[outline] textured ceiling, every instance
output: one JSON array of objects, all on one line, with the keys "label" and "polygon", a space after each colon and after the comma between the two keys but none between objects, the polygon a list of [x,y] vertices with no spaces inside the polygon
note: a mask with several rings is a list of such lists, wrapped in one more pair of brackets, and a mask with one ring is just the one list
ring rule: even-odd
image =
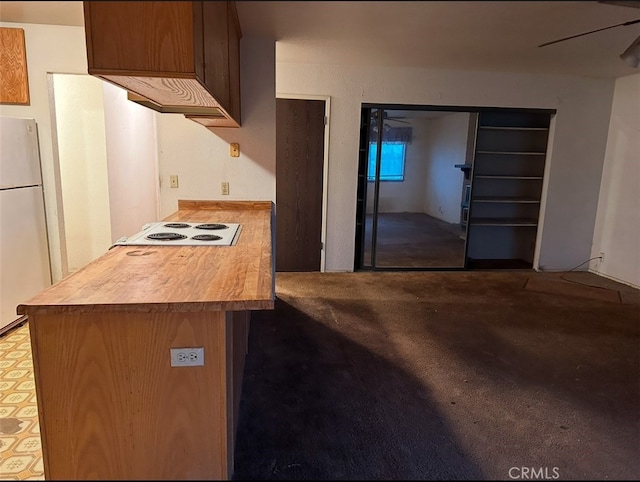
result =
[{"label": "textured ceiling", "polygon": [[243,32],[274,36],[277,40],[277,61],[285,62],[342,63],[469,70],[564,74],[613,78],[640,72],[623,62],[618,56],[640,35],[640,24],[611,29],[541,48],[540,44],[560,38],[640,18],[640,9],[583,1],[551,1],[531,2],[509,1],[408,1],[349,2],[345,1],[287,2],[242,1],[237,4]]},{"label": "textured ceiling", "polygon": [[[247,36],[265,36],[277,39],[276,55],[279,62],[300,62],[434,68],[441,69],[563,74],[607,78],[614,78],[640,72],[621,61],[619,56],[640,34],[640,24],[610,29],[541,48],[542,43],[640,18],[640,9],[629,6],[619,6],[592,1],[433,1],[237,1],[237,5],[243,34]],[[1,1],[0,6],[0,21],[83,26],[82,2],[13,2]],[[640,2],[617,2],[623,4],[640,6]]]}]

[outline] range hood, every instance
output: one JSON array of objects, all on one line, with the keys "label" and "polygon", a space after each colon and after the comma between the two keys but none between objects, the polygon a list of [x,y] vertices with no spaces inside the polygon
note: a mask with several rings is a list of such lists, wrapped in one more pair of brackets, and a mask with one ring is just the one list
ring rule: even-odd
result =
[{"label": "range hood", "polygon": [[136,93],[127,90],[127,96],[128,100],[135,102],[141,105],[161,113],[176,113],[188,115],[201,115],[213,118],[225,119],[227,117],[219,107],[213,107],[186,105],[162,105],[150,99]]}]

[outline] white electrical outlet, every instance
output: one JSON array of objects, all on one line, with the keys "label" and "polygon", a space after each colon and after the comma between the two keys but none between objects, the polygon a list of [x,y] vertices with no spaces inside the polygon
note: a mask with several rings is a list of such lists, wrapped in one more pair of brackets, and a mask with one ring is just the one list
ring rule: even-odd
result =
[{"label": "white electrical outlet", "polygon": [[176,175],[170,175],[170,187],[173,188],[178,188],[178,176]]},{"label": "white electrical outlet", "polygon": [[602,250],[599,255],[600,259],[600,263],[604,262],[605,258],[605,254]]},{"label": "white electrical outlet", "polygon": [[222,182],[221,185],[221,194],[224,195],[229,195],[229,182]]},{"label": "white electrical outlet", "polygon": [[204,347],[192,347],[190,348],[170,348],[171,356],[171,367],[194,366],[204,366]]}]

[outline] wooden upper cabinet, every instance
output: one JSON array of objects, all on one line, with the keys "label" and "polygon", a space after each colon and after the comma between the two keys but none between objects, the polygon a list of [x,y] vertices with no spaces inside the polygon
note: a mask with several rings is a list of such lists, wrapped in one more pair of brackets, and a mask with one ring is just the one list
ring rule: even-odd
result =
[{"label": "wooden upper cabinet", "polygon": [[129,93],[129,99],[161,112],[182,113],[188,116],[203,117],[213,126],[240,127],[240,100],[239,43],[241,36],[235,3],[230,1],[84,1],[85,25],[89,73],[126,89]]}]

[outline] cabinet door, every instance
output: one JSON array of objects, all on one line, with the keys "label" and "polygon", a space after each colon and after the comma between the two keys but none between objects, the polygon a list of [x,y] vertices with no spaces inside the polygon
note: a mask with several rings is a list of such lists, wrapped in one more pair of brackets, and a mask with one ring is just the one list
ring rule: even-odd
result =
[{"label": "cabinet door", "polygon": [[206,87],[213,95],[221,106],[228,112],[230,108],[229,81],[229,44],[228,21],[228,2],[214,1],[203,1],[202,6],[203,39],[204,83]]},{"label": "cabinet door", "polygon": [[19,28],[10,28],[0,27],[0,49],[2,53],[0,57],[0,103],[5,104],[9,104],[30,105],[25,42],[24,30]]},{"label": "cabinet door", "polygon": [[145,75],[157,75],[161,73],[195,73],[194,54],[193,7],[192,2],[169,1],[163,2],[130,1],[124,2],[113,2],[92,1],[84,2],[85,24],[89,73],[95,75],[118,72],[122,74]]}]

